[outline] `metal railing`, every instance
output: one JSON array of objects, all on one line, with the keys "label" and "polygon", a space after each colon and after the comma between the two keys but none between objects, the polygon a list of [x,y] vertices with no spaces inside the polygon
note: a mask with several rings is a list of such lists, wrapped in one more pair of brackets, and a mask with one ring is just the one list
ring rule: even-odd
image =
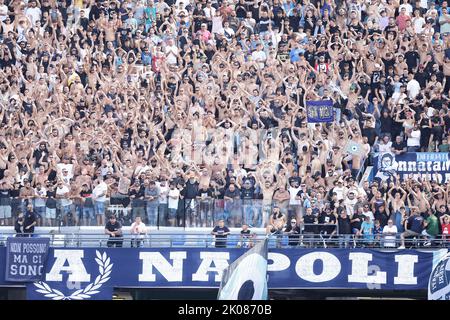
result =
[{"label": "metal railing", "polygon": [[[217,241],[216,237],[208,233],[164,233],[158,232],[139,235],[133,235],[126,231],[122,237],[112,238],[105,234],[71,233],[66,234],[54,233],[29,235],[33,237],[50,237],[50,246],[55,247],[116,247],[169,248],[173,247],[182,248],[209,248],[214,247],[220,242],[221,247],[232,248],[237,248],[241,247],[248,248],[265,239],[266,235],[262,232],[253,234],[248,237],[242,237],[238,231],[232,232],[226,239]],[[269,235],[269,247],[274,248],[370,248],[396,249],[401,245],[400,234],[395,236],[379,234],[368,237],[357,237],[353,235],[347,235],[316,233],[302,233],[295,235],[289,235],[285,232]],[[450,248],[450,237],[439,236],[432,240],[419,237],[405,238],[405,246],[410,249],[445,248]],[[17,236],[13,233],[3,232],[0,236],[0,246],[4,246],[7,238]]]}]

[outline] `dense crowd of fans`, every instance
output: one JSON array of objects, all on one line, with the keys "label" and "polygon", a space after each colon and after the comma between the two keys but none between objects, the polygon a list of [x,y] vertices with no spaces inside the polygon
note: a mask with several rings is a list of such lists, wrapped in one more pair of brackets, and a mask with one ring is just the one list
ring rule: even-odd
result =
[{"label": "dense crowd of fans", "polygon": [[[438,233],[444,232],[439,218],[447,212],[448,186],[422,181],[399,181],[366,183],[361,188],[356,180],[366,159],[375,152],[449,151],[450,17],[447,1],[407,0],[251,0],[155,1],[31,0],[0,0],[0,224],[9,224],[31,201],[38,216],[37,225],[54,225],[60,220],[64,223],[104,225],[107,206],[116,205],[131,224],[135,216],[142,216],[148,225],[212,226],[215,219],[224,218],[228,226],[266,226],[272,232],[288,221],[326,223],[345,213],[352,217],[352,224],[379,224],[383,229],[391,218],[400,230],[403,221],[416,207],[426,219],[434,213],[439,221]],[[308,123],[306,104],[310,100],[329,100],[333,101],[334,121],[327,123]],[[347,147],[350,141],[361,148],[351,153]],[[367,220],[353,218],[358,214],[371,217]]]}]

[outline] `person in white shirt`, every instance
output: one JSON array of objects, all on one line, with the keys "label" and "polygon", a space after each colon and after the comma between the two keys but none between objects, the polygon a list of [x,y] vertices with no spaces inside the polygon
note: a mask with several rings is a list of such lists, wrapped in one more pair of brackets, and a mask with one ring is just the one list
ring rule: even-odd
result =
[{"label": "person in white shirt", "polygon": [[265,65],[265,60],[266,62],[267,57],[266,53],[263,50],[263,46],[260,42],[257,46],[256,50],[252,53],[252,57],[253,61],[257,62],[261,70],[262,69],[263,69]]},{"label": "person in white shirt", "polygon": [[414,75],[413,73],[409,73],[408,78],[407,88],[408,96],[411,100],[414,100],[416,96],[420,93],[421,88],[419,83],[418,81],[414,79]]},{"label": "person in white shirt", "polygon": [[7,17],[8,13],[8,7],[4,4],[5,0],[0,0],[0,23],[4,21]]},{"label": "person in white shirt", "polygon": [[160,224],[162,221],[165,225],[167,217],[168,200],[169,186],[167,185],[167,181],[163,180],[159,182],[157,182],[157,186],[159,190],[159,214]]},{"label": "person in white shirt", "polygon": [[378,149],[380,153],[390,152],[392,144],[392,141],[390,141],[390,137],[387,135],[385,135],[380,142],[379,147],[379,149]]},{"label": "person in white shirt", "polygon": [[70,193],[70,190],[68,186],[63,183],[63,181],[58,181],[56,191],[56,198],[59,199],[59,202],[61,218],[63,219],[66,226],[68,225],[68,214],[71,212],[72,202],[69,197]]},{"label": "person in white shirt", "polygon": [[176,226],[176,218],[178,206],[179,199],[180,195],[180,191],[176,188],[175,182],[171,182],[173,183],[170,183],[170,189],[168,192],[168,218],[169,226]]},{"label": "person in white shirt", "polygon": [[107,199],[106,196],[108,188],[108,186],[100,177],[95,183],[97,184],[93,190],[92,194],[92,198],[94,201],[94,208],[97,219],[97,222],[99,226],[100,226],[104,225],[105,217],[105,203]]},{"label": "person in white shirt", "polygon": [[407,139],[407,148],[408,152],[415,152],[419,151],[420,147],[420,142],[421,132],[417,124],[418,123],[416,123],[411,131],[408,130],[407,133],[408,138]]},{"label": "person in white shirt", "polygon": [[179,50],[173,39],[169,39],[167,44],[165,48],[166,59],[167,63],[173,65],[177,64],[177,58],[179,54]]},{"label": "person in white shirt", "polygon": [[42,15],[41,9],[37,7],[36,1],[32,0],[29,4],[30,6],[26,9],[25,14],[29,19],[31,22],[32,26],[35,26],[37,21],[38,22],[39,22],[41,18],[41,13]]},{"label": "person in white shirt", "polygon": [[351,216],[354,214],[355,210],[355,206],[358,201],[357,196],[356,198],[355,193],[353,190],[348,192],[344,201],[344,205],[346,209],[347,214],[350,216]]},{"label": "person in white shirt", "polygon": [[396,236],[398,232],[397,227],[398,226],[394,225],[393,220],[389,219],[387,224],[383,229],[383,238],[384,238],[383,242],[383,246],[386,247],[392,247],[390,248],[396,247]]},{"label": "person in white shirt", "polygon": [[363,208],[363,210],[362,214],[367,217],[367,216],[370,217],[371,222],[373,223],[375,219],[373,212],[369,209],[369,205],[367,204],[365,204]]},{"label": "person in white shirt", "polygon": [[140,216],[136,216],[134,221],[131,226],[130,230],[132,235],[131,246],[132,247],[141,247],[141,243],[147,233],[147,229]]}]

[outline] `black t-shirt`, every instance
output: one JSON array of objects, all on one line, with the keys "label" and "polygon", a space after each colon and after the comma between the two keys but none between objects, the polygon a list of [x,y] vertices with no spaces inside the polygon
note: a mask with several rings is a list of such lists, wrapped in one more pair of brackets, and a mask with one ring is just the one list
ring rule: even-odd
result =
[{"label": "black t-shirt", "polygon": [[355,221],[351,222],[351,227],[360,230],[362,222],[364,221],[364,217],[363,215],[358,213],[354,213],[352,219],[350,220],[359,219],[359,221]]},{"label": "black t-shirt", "polygon": [[316,217],[315,216],[311,214],[312,215],[305,215],[303,218],[305,226],[304,227],[304,232],[315,233],[316,233],[316,227],[317,226],[313,225],[316,219]]},{"label": "black t-shirt", "polygon": [[244,188],[241,189],[241,199],[245,199],[247,200],[251,199],[254,199],[255,189],[252,187],[248,189]]},{"label": "black t-shirt", "polygon": [[198,189],[199,183],[196,181],[192,183],[188,180],[186,183],[185,190],[185,198],[188,199],[195,199],[198,193]]},{"label": "black t-shirt", "polygon": [[240,192],[238,188],[235,188],[235,190],[233,192],[228,189],[225,192],[224,196],[235,199],[238,198],[240,198]]},{"label": "black t-shirt", "polygon": [[[320,216],[319,217],[319,224],[325,224],[336,221],[336,217],[332,213],[328,214],[325,213],[327,212],[322,212]],[[331,225],[329,226],[322,226],[321,229],[322,231],[327,233],[328,234],[332,233],[334,231],[335,227],[336,226]]]},{"label": "black t-shirt", "polygon": [[388,216],[386,212],[386,211],[381,212],[377,210],[374,214],[374,218],[380,222],[380,225],[382,228],[387,225],[388,220]]},{"label": "black t-shirt", "polygon": [[228,227],[224,226],[225,227],[215,226],[213,230],[213,232],[217,233],[215,236],[216,241],[215,242],[216,247],[226,246],[225,245],[227,236],[228,235],[224,233],[229,233],[230,231]]},{"label": "black t-shirt", "polygon": [[394,141],[391,146],[394,150],[400,151],[407,147],[405,141],[400,141],[402,142],[398,143],[395,141]]},{"label": "black t-shirt", "polygon": [[343,218],[340,214],[338,217],[338,226],[339,234],[351,234],[351,230],[350,219],[347,214],[346,218]]},{"label": "black t-shirt", "polygon": [[301,231],[299,226],[295,224],[294,228],[292,225],[288,224],[285,230],[285,232],[289,232],[294,231],[288,235],[288,244],[291,246],[295,246],[299,244],[300,235]]},{"label": "black t-shirt", "polygon": [[[105,228],[107,230],[110,232],[114,232],[117,231],[122,228],[122,227],[121,223],[116,220],[113,224],[111,221],[109,221],[107,222]],[[121,236],[122,236],[122,234],[118,235]],[[111,234],[110,237],[112,237]],[[117,235],[116,236],[117,238]]]},{"label": "black t-shirt", "polygon": [[11,203],[10,194],[10,190],[8,189],[0,189],[0,206],[9,206]]},{"label": "black t-shirt", "polygon": [[[23,229],[23,224],[24,218],[21,218],[20,221],[18,217],[15,222],[15,227],[14,225],[15,232],[20,234],[24,232]],[[21,225],[19,222],[19,221],[23,223]]]},{"label": "black t-shirt", "polygon": [[24,222],[23,229],[25,233],[33,233],[34,231],[34,226],[33,226],[28,229],[25,227],[27,227],[33,224],[37,219],[37,217],[34,211],[27,211],[25,214],[25,218]]},{"label": "black t-shirt", "polygon": [[407,64],[410,69],[413,69],[417,67],[418,62],[420,59],[419,54],[416,52],[418,51],[409,51],[405,53],[405,59]]},{"label": "black t-shirt", "polygon": [[198,190],[198,196],[203,198],[204,197],[212,197],[212,192],[214,191],[210,188],[203,188]]}]

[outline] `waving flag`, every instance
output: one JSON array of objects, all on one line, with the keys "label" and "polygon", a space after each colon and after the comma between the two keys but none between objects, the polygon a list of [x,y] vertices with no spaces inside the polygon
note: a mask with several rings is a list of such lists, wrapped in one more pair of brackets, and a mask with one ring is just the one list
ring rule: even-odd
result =
[{"label": "waving flag", "polygon": [[267,246],[268,238],[259,243],[240,257],[224,270],[218,296],[218,300],[268,300],[267,279],[267,255],[268,251]]},{"label": "waving flag", "polygon": [[428,286],[428,300],[450,300],[450,253],[447,253],[436,265],[433,269],[430,275]]}]

